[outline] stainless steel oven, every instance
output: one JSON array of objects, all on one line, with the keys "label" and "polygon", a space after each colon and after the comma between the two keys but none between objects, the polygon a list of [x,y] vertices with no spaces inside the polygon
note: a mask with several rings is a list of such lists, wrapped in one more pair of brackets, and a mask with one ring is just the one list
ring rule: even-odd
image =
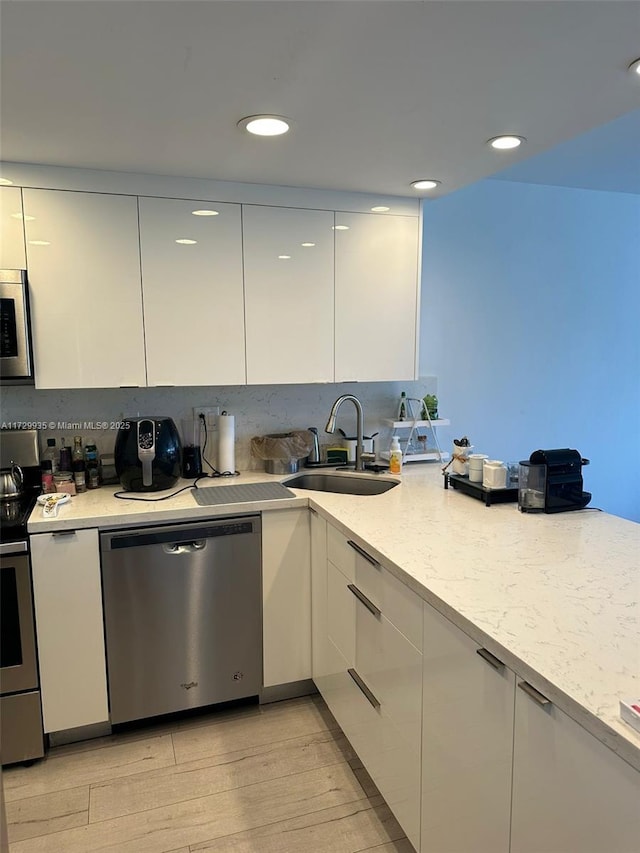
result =
[{"label": "stainless steel oven", "polygon": [[0,467],[7,467],[12,460],[23,466],[23,492],[11,500],[0,500],[0,764],[32,761],[44,754],[44,745],[30,557],[27,522],[39,492],[40,473],[37,430],[1,430],[0,435]]},{"label": "stainless steel oven", "polygon": [[27,542],[0,544],[0,603],[1,613],[0,630],[1,634],[0,655],[0,760],[3,765],[32,760],[44,754],[43,733],[35,637],[30,560],[27,551]]},{"label": "stainless steel oven", "polygon": [[34,379],[28,286],[25,270],[12,270],[2,269],[0,273],[0,381],[4,384],[34,384]]}]

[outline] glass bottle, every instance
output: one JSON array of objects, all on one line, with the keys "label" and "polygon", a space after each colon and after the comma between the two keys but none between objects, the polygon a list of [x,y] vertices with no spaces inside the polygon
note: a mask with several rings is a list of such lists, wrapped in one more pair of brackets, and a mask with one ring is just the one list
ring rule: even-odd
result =
[{"label": "glass bottle", "polygon": [[86,480],[88,489],[93,489],[98,488],[101,483],[100,468],[100,458],[95,444],[88,444],[85,448]]},{"label": "glass bottle", "polygon": [[47,438],[47,449],[43,452],[42,461],[49,461],[51,464],[52,475],[58,472],[58,467],[59,455],[56,448],[56,438]]},{"label": "glass bottle", "polygon": [[403,391],[401,394],[400,402],[398,410],[398,421],[404,421],[406,417],[407,412],[406,407],[406,393]]},{"label": "glass bottle", "polygon": [[86,489],[86,467],[82,445],[82,436],[74,436],[74,446],[72,456],[72,469],[77,492],[82,494]]},{"label": "glass bottle", "polygon": [[63,436],[60,452],[59,463],[59,471],[70,472],[71,470],[71,448],[65,445],[65,440]]}]

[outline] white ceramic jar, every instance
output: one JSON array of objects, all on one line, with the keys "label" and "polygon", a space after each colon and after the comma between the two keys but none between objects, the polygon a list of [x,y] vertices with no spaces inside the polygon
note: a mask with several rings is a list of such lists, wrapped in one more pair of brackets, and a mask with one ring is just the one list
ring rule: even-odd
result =
[{"label": "white ceramic jar", "polygon": [[482,480],[484,488],[505,488],[507,480],[507,469],[503,461],[485,459],[483,465],[483,475]]},{"label": "white ceramic jar", "polygon": [[470,454],[467,458],[469,475],[469,481],[476,482],[483,482],[483,462],[488,459],[488,456],[484,454]]}]

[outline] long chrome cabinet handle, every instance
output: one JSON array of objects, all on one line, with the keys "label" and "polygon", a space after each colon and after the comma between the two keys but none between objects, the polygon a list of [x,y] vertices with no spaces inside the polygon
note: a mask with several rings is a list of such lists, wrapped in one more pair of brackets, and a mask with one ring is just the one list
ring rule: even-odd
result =
[{"label": "long chrome cabinet handle", "polygon": [[484,648],[477,648],[476,653],[495,669],[500,671],[504,669],[505,667],[504,663],[501,661],[486,649]]},{"label": "long chrome cabinet handle", "polygon": [[358,674],[353,668],[349,668],[347,671],[350,676],[361,691],[373,707],[378,708],[380,707],[380,703]]},{"label": "long chrome cabinet handle", "polygon": [[379,568],[380,563],[372,557],[363,549],[352,540],[347,540],[348,545],[350,546],[359,554],[370,563],[375,566]]},{"label": "long chrome cabinet handle", "polygon": [[552,705],[551,701],[527,682],[523,681],[518,683],[518,687],[524,691],[528,695],[537,703],[543,707]]},{"label": "long chrome cabinet handle", "polygon": [[66,530],[64,531],[60,531],[52,532],[51,536],[55,538],[62,537],[76,536],[76,530]]},{"label": "long chrome cabinet handle", "polygon": [[379,617],[381,616],[381,610],[363,593],[355,585],[350,583],[347,586],[352,593],[374,616]]}]

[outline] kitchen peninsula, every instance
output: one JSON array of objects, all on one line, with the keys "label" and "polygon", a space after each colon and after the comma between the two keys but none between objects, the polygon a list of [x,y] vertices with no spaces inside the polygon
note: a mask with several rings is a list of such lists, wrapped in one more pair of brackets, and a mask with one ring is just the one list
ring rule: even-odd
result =
[{"label": "kitchen peninsula", "polygon": [[[629,776],[628,792],[636,799],[640,791],[640,735],[619,718],[618,700],[640,696],[639,580],[640,526],[594,510],[553,515],[522,515],[513,503],[488,507],[460,493],[443,489],[440,468],[406,468],[399,486],[382,495],[364,497],[298,490],[289,501],[199,507],[189,491],[157,504],[114,499],[111,486],[77,497],[60,509],[58,519],[46,521],[36,509],[28,529],[33,538],[43,533],[137,526],[259,511],[265,519],[293,509],[311,509],[312,607],[317,608],[317,552],[314,548],[314,517],[326,525],[325,544],[332,535],[353,541],[389,576],[390,583],[406,589],[430,613],[488,654],[548,703],[540,714],[558,713],[608,757]],[[470,728],[483,697],[469,693],[465,713]],[[288,479],[250,471],[234,483]],[[415,847],[420,846],[416,835],[407,831]],[[225,488],[220,480],[207,488]],[[429,699],[425,673],[424,702]],[[424,810],[422,852],[429,850],[424,841]],[[427,793],[423,776],[423,801]]]}]

